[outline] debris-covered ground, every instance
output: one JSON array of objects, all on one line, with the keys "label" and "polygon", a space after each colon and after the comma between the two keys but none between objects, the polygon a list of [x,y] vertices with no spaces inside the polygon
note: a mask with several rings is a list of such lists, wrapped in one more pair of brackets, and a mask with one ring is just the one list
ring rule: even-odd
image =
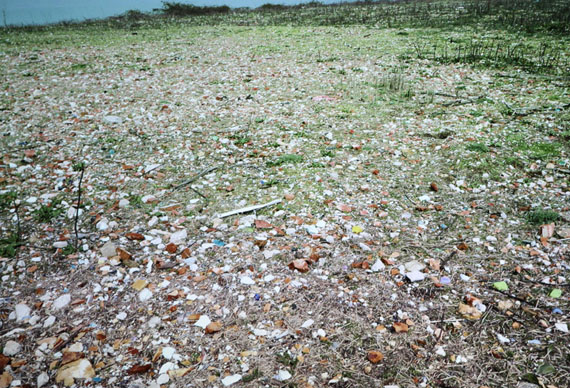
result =
[{"label": "debris-covered ground", "polygon": [[[570,153],[569,38],[560,35],[526,34],[461,26],[449,29],[381,28],[370,26],[205,26],[167,22],[119,29],[96,25],[3,31],[0,36],[2,93],[0,99],[1,164],[0,318],[0,387],[27,386],[157,387],[161,386],[434,387],[566,387],[570,383],[569,334]],[[518,41],[545,62],[550,48],[558,57],[531,70],[506,63],[466,62],[446,59],[441,52],[444,42],[467,42],[488,39],[510,46]]]}]

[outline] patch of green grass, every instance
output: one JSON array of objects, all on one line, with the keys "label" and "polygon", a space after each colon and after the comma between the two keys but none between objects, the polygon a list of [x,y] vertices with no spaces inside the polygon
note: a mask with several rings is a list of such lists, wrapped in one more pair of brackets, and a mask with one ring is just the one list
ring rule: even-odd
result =
[{"label": "patch of green grass", "polygon": [[17,193],[12,191],[11,191],[1,194],[0,195],[0,211],[3,211],[9,209],[13,204],[17,197]]},{"label": "patch of green grass", "polygon": [[540,142],[542,143],[535,143],[531,145],[528,149],[531,158],[536,159],[544,160],[549,158],[554,157],[560,156],[560,152],[561,144],[556,142],[552,143]]},{"label": "patch of green grass", "polygon": [[242,379],[243,382],[248,383],[252,381],[257,379],[262,376],[262,374],[257,367],[249,374],[244,376]]},{"label": "patch of green grass", "polygon": [[276,167],[289,163],[298,163],[303,161],[303,157],[301,155],[291,154],[287,154],[279,157],[274,161],[269,161],[266,163],[267,167]]},{"label": "patch of green grass", "polygon": [[322,149],[320,152],[321,156],[326,157],[331,157],[331,158],[335,157],[335,155],[334,151],[326,149]]},{"label": "patch of green grass", "polygon": [[282,364],[287,367],[291,368],[293,371],[296,367],[299,360],[295,357],[286,352],[280,354],[276,354],[277,362]]},{"label": "patch of green grass", "polygon": [[486,153],[490,151],[490,150],[485,144],[481,143],[471,143],[466,146],[466,148],[467,150],[475,152]]},{"label": "patch of green grass", "polygon": [[18,233],[12,231],[6,238],[0,239],[0,257],[15,257],[17,248],[21,246],[22,242]]},{"label": "patch of green grass", "polygon": [[64,213],[64,209],[57,208],[57,206],[61,200],[57,201],[52,201],[52,203],[48,205],[43,204],[37,209],[33,213],[35,219],[39,222],[46,223],[50,222],[55,218],[59,217],[60,215]]},{"label": "patch of green grass", "polygon": [[240,135],[237,135],[231,138],[234,139],[234,144],[237,145],[244,145],[250,142],[252,137]]},{"label": "patch of green grass", "polygon": [[526,218],[529,223],[533,225],[538,225],[547,224],[558,220],[562,217],[557,212],[550,210],[539,209],[532,211],[527,214]]}]

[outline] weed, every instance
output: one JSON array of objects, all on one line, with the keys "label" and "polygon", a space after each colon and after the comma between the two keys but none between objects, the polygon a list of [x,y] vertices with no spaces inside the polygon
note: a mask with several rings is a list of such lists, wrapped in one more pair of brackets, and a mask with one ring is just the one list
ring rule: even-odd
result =
[{"label": "weed", "polygon": [[262,376],[262,374],[257,367],[249,374],[244,376],[242,379],[243,382],[247,383],[257,379]]},{"label": "weed", "polygon": [[12,207],[13,204],[17,197],[17,193],[12,191],[8,191],[8,192],[1,194],[0,195],[0,211],[3,211],[8,209]]},{"label": "weed", "polygon": [[20,237],[17,232],[12,232],[6,238],[0,239],[0,257],[13,257],[16,255],[16,251],[22,244]]},{"label": "weed", "polygon": [[285,352],[280,354],[276,354],[277,361],[285,366],[290,368],[293,370],[297,367],[298,359],[288,353]]},{"label": "weed", "polygon": [[56,218],[62,214],[63,214],[64,210],[60,208],[56,208],[58,202],[53,201],[51,204],[47,205],[42,204],[38,209],[33,212],[35,219],[39,222],[46,223],[51,222],[52,219]]},{"label": "weed", "polygon": [[533,225],[540,225],[550,223],[558,220],[562,217],[556,212],[551,210],[539,209],[532,211],[527,214],[526,218],[529,223]]},{"label": "weed", "polygon": [[551,157],[555,157],[560,155],[560,151],[561,143],[534,143],[528,149],[531,153],[530,157],[534,159],[539,159],[543,160]]},{"label": "weed", "polygon": [[467,150],[475,152],[486,153],[490,151],[488,147],[485,144],[481,143],[471,143],[466,146],[466,148]]},{"label": "weed", "polygon": [[326,157],[331,157],[331,158],[335,157],[335,155],[334,151],[326,149],[322,149],[320,152],[321,156]]},{"label": "weed", "polygon": [[287,154],[279,157],[274,161],[269,161],[266,163],[267,167],[275,167],[280,166],[284,164],[291,163],[298,163],[303,161],[303,157],[301,155],[291,154]]}]

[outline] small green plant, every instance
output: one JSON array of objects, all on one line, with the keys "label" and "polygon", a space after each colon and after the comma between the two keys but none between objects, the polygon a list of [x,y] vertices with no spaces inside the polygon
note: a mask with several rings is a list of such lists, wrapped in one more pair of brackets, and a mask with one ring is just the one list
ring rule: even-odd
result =
[{"label": "small green plant", "polygon": [[331,157],[331,158],[335,157],[335,155],[334,151],[325,149],[322,149],[320,152],[322,157]]},{"label": "small green plant", "polygon": [[266,163],[267,167],[277,167],[287,163],[298,163],[303,161],[303,157],[301,155],[291,154],[287,154],[279,157],[274,161],[269,161]]},{"label": "small green plant", "polygon": [[466,148],[467,150],[475,152],[486,153],[490,151],[488,147],[485,144],[481,143],[471,143],[466,146]]},{"label": "small green plant", "polygon": [[84,170],[86,166],[85,162],[78,162],[74,164],[73,163],[72,170],[76,172],[82,171]]},{"label": "small green plant", "polygon": [[242,378],[242,381],[247,383],[257,379],[262,376],[262,374],[257,367],[251,373],[247,375]]},{"label": "small green plant", "polygon": [[550,158],[555,157],[560,155],[560,143],[534,143],[528,148],[531,154],[530,156],[535,159],[541,159],[541,160]]},{"label": "small green plant", "polygon": [[284,353],[276,354],[277,361],[285,366],[291,368],[293,371],[296,367],[298,362],[298,358],[294,357],[285,351]]},{"label": "small green plant", "polygon": [[250,142],[251,141],[251,137],[247,136],[238,136],[240,135],[233,137],[235,146],[236,145],[244,145]]},{"label": "small green plant", "polygon": [[11,191],[1,194],[0,195],[0,211],[3,211],[12,207],[13,204],[17,197],[17,193],[12,191]]},{"label": "small green plant", "polygon": [[558,220],[562,217],[556,212],[551,210],[539,209],[532,211],[527,214],[526,218],[529,223],[533,225],[540,225],[550,223]]},{"label": "small green plant", "polygon": [[59,201],[55,201],[48,205],[42,204],[38,209],[33,212],[35,219],[39,222],[46,223],[51,222],[55,218],[61,215],[65,211],[60,208],[56,208],[57,204],[59,204]]},{"label": "small green plant", "polygon": [[13,257],[16,255],[16,251],[22,244],[19,234],[16,232],[11,232],[6,238],[0,239],[0,257]]},{"label": "small green plant", "polygon": [[67,245],[67,246],[62,249],[62,253],[65,257],[66,256],[73,254],[77,252],[77,250],[74,245],[70,244]]}]

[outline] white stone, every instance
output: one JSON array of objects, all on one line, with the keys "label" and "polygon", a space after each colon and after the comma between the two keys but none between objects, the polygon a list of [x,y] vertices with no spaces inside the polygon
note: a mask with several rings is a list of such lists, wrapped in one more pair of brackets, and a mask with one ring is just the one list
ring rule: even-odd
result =
[{"label": "white stone", "polygon": [[148,321],[148,325],[150,328],[154,328],[157,326],[161,323],[161,321],[160,317],[154,316]]},{"label": "white stone", "polygon": [[241,380],[242,378],[242,376],[238,374],[234,374],[226,377],[223,379],[222,380],[222,384],[227,387]]},{"label": "white stone", "polygon": [[15,341],[10,340],[9,339],[4,346],[3,351],[3,355],[9,357],[16,355],[22,350],[22,348],[21,344]]},{"label": "white stone", "polygon": [[498,333],[496,335],[498,340],[499,340],[500,343],[505,344],[510,342],[510,340],[506,337],[505,337],[502,335]]},{"label": "white stone", "polygon": [[16,304],[15,309],[16,321],[22,321],[22,320],[30,318],[31,310],[32,309],[25,304]]},{"label": "white stone", "polygon": [[385,265],[384,264],[380,259],[377,259],[373,266],[371,268],[372,271],[375,272],[381,271],[381,270],[385,269]]},{"label": "white stone", "polygon": [[413,261],[411,261],[404,264],[404,266],[407,272],[421,271],[422,270],[426,267],[425,264],[419,262],[415,260]]},{"label": "white stone", "polygon": [[103,118],[103,120],[104,122],[110,124],[120,124],[124,121],[123,120],[121,117],[113,115],[108,115]]},{"label": "white stone", "polygon": [[568,333],[568,327],[566,323],[563,323],[559,322],[555,324],[555,328],[560,331],[566,333]]},{"label": "white stone", "polygon": [[255,281],[249,277],[247,276],[245,276],[240,278],[240,283],[246,285],[254,285],[255,283]]},{"label": "white stone", "polygon": [[116,250],[116,246],[110,241],[108,241],[108,242],[104,244],[102,248],[100,250],[102,256],[107,258],[112,257],[117,255]]},{"label": "white stone", "polygon": [[179,245],[185,242],[185,241],[187,237],[187,231],[184,229],[171,234],[170,239],[170,243],[173,243]]},{"label": "white stone", "polygon": [[277,380],[281,381],[285,381],[291,378],[293,376],[286,370],[279,370],[277,377]]},{"label": "white stone", "polygon": [[176,364],[175,364],[172,362],[167,362],[161,367],[159,371],[159,375],[166,374],[169,370],[173,370],[176,369]]},{"label": "white stone", "polygon": [[438,346],[438,348],[437,348],[435,353],[440,356],[443,357],[447,356],[446,355],[446,353],[442,346]]},{"label": "white stone", "polygon": [[206,315],[201,315],[197,322],[193,325],[203,328],[204,330],[211,322],[210,318]]},{"label": "white stone", "polygon": [[96,225],[97,230],[104,231],[108,229],[109,229],[108,221],[106,218],[102,218]]},{"label": "white stone", "polygon": [[144,302],[148,300],[152,297],[153,294],[152,293],[148,288],[145,288],[139,292],[138,297],[141,302]]},{"label": "white stone", "polygon": [[303,328],[308,328],[314,324],[314,320],[310,319],[306,320],[301,326]]},{"label": "white stone", "polygon": [[52,315],[53,316],[49,316],[44,322],[43,327],[46,328],[50,327],[51,326],[55,323],[56,319],[56,317]]},{"label": "white stone", "polygon": [[52,304],[53,309],[58,310],[63,308],[67,306],[71,301],[71,295],[69,294],[64,294],[56,299],[53,303],[53,306]]},{"label": "white stone", "polygon": [[161,374],[156,381],[159,385],[162,385],[168,383],[170,380],[169,376],[166,372],[166,374]]},{"label": "white stone", "polygon": [[425,279],[425,275],[423,272],[417,271],[414,271],[406,273],[406,277],[412,282],[414,282],[421,281]]},{"label": "white stone", "polygon": [[60,248],[64,248],[68,246],[68,242],[66,241],[58,241],[53,244],[53,247],[58,249]]},{"label": "white stone", "polygon": [[127,199],[124,198],[120,200],[118,206],[120,207],[118,208],[123,208],[127,207],[130,203],[131,202]]},{"label": "white stone", "polygon": [[125,319],[126,319],[127,315],[125,312],[121,312],[116,315],[116,319],[121,320],[121,321]]},{"label": "white stone", "polygon": [[145,204],[156,200],[156,197],[152,195],[146,195],[142,197],[141,200]]},{"label": "white stone", "polygon": [[83,352],[84,348],[83,344],[79,342],[77,342],[73,344],[68,348],[68,351],[73,352]]},{"label": "white stone", "polygon": [[176,351],[175,348],[171,347],[164,347],[162,350],[162,355],[165,359],[170,360],[171,360]]},{"label": "white stone", "polygon": [[37,387],[39,388],[49,382],[49,376],[46,372],[42,372],[37,378]]}]

